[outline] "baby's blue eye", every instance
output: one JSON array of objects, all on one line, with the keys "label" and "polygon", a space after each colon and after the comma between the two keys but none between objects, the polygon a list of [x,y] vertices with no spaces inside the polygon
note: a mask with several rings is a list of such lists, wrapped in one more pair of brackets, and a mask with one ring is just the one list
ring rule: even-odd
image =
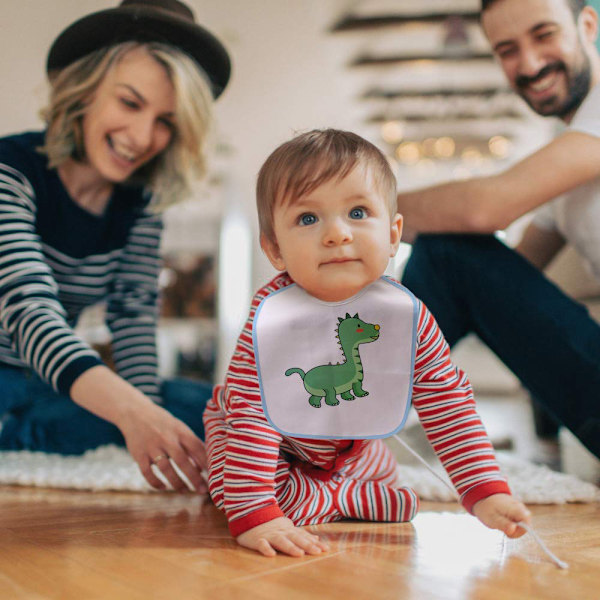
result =
[{"label": "baby's blue eye", "polygon": [[350,211],[349,215],[351,219],[364,219],[366,216],[365,210],[363,208],[357,207],[358,208],[354,208]]},{"label": "baby's blue eye", "polygon": [[308,213],[300,216],[299,221],[300,225],[311,225],[315,223],[316,223],[317,219],[315,215]]}]

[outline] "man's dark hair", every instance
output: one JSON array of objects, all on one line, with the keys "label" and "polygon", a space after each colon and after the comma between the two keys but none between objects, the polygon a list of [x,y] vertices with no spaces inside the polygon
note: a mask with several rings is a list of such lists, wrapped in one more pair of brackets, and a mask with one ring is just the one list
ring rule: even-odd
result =
[{"label": "man's dark hair", "polygon": [[[573,15],[574,19],[577,19],[581,11],[587,3],[586,0],[565,0],[570,8]],[[481,0],[481,6],[480,15],[484,12],[493,4],[499,0]]]}]

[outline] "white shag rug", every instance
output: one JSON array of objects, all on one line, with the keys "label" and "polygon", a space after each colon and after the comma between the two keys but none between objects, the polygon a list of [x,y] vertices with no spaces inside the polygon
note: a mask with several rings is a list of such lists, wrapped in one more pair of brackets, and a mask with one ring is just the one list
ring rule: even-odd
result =
[{"label": "white shag rug", "polygon": [[[559,504],[579,502],[583,503],[600,502],[600,488],[590,483],[585,482],[574,476],[554,471],[545,466],[536,465],[506,452],[496,452],[496,457],[501,469],[502,473],[506,478],[513,494],[523,502],[527,504]],[[424,467],[399,465],[398,470],[402,484],[413,488],[422,500],[440,501],[447,502],[455,500],[454,494]],[[441,467],[434,470],[449,483],[449,480]]]},{"label": "white shag rug", "polygon": [[[47,487],[84,490],[107,490],[149,492],[153,490],[141,475],[136,464],[125,449],[114,446],[105,446],[87,452],[80,456],[66,456],[25,451],[11,452],[0,452],[0,484]],[[572,476],[556,472],[542,466],[535,465],[506,453],[498,452],[497,458],[514,494],[526,504],[561,504],[569,502],[600,502],[600,488]],[[398,469],[402,484],[412,487],[423,500],[442,501],[455,501],[452,493],[424,467],[399,465]]]}]

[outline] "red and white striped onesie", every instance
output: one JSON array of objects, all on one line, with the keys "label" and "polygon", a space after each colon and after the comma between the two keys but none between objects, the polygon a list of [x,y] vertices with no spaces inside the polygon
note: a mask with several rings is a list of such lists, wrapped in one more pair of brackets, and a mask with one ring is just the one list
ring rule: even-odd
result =
[{"label": "red and white striped onesie", "polygon": [[[252,301],[249,317],[240,335],[223,386],[217,386],[204,415],[209,466],[209,487],[211,496],[217,507],[225,511],[232,535],[236,537],[246,530],[278,517],[286,516],[299,526],[352,518],[364,520],[400,522],[412,519],[418,510],[418,498],[412,489],[400,487],[397,479],[395,458],[381,440],[320,440],[283,437],[268,423],[262,408],[252,337],[254,313],[263,299],[271,293],[294,282],[283,272],[259,291]],[[466,509],[470,510],[477,501],[497,493],[510,493],[507,483],[500,473],[491,444],[475,408],[471,387],[465,375],[451,363],[448,346],[433,317],[422,303],[417,300],[419,309],[412,401],[429,440],[456,488]]]}]

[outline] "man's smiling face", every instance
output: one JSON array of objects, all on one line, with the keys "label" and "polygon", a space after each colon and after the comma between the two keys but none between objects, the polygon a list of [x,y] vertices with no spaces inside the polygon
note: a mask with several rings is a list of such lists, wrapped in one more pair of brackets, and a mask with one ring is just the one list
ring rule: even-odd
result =
[{"label": "man's smiling face", "polygon": [[512,87],[530,106],[537,113],[544,116],[557,116],[567,120],[578,107],[589,91],[591,83],[591,69],[587,46],[594,41],[596,30],[595,13],[587,8],[582,11],[576,20],[566,0],[498,0],[483,12],[481,21],[483,28],[498,59]]}]

